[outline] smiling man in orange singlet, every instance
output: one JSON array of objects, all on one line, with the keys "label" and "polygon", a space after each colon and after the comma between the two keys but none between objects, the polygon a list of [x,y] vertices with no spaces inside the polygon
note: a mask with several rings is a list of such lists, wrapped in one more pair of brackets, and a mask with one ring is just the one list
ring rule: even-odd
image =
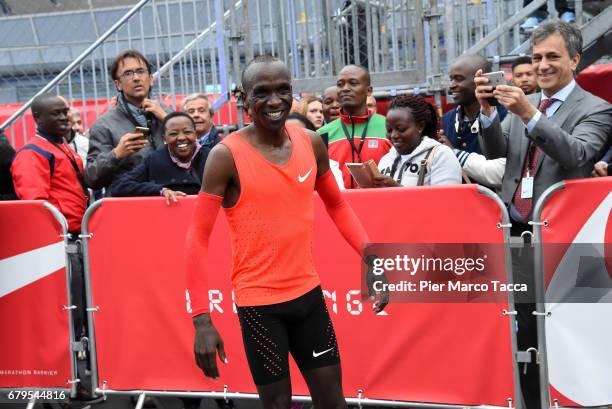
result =
[{"label": "smiling man in orange singlet", "polygon": [[[341,382],[340,357],[333,327],[323,297],[319,277],[314,267],[311,248],[314,220],[313,191],[318,192],[335,224],[348,243],[359,253],[363,243],[370,242],[361,224],[341,195],[329,167],[328,155],[322,140],[316,133],[284,123],[291,110],[292,92],[289,70],[283,62],[271,56],[259,56],[247,65],[242,76],[246,107],[253,124],[227,137],[210,152],[204,172],[202,187],[186,240],[187,279],[192,305],[192,312],[195,329],[195,359],[207,377],[219,377],[216,356],[227,363],[222,340],[209,317],[206,266],[208,242],[219,208],[223,207],[230,227],[233,259],[231,277],[249,366],[264,408],[289,408],[291,403],[291,384],[289,375],[288,356],[289,351],[307,382],[315,408],[346,408]],[[381,311],[387,303],[386,295],[374,305],[375,312]]]}]

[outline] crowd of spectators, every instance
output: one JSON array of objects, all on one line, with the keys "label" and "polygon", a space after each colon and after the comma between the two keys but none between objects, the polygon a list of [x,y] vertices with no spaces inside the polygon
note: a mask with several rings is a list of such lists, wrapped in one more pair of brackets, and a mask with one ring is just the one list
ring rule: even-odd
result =
[{"label": "crowd of spectators", "polygon": [[[393,187],[461,184],[471,180],[497,190],[513,218],[513,235],[528,229],[533,204],[546,188],[561,180],[611,174],[612,106],[582,89],[574,80],[583,44],[580,32],[571,24],[557,20],[539,25],[532,34],[532,56],[519,57],[512,65],[512,82],[492,90],[483,74],[492,70],[487,58],[477,55],[461,55],[450,66],[450,95],[455,106],[438,119],[437,108],[421,95],[401,95],[393,98],[385,116],[378,114],[369,71],[361,66],[347,65],[338,72],[336,82],[315,95],[294,100],[288,120],[317,132],[327,147],[331,166],[340,189],[350,189],[358,187],[345,164],[375,161],[382,175],[374,178],[374,187]],[[213,106],[207,95],[200,93],[186,96],[181,111],[175,112],[149,97],[154,83],[149,60],[137,50],[128,50],[118,54],[109,69],[118,93],[117,103],[99,118],[87,132],[83,128],[79,111],[70,107],[65,99],[47,93],[36,97],[31,109],[38,130],[16,154],[6,141],[0,141],[0,199],[44,199],[56,206],[67,218],[70,232],[78,236],[82,218],[94,191],[107,196],[163,196],[168,204],[200,190],[203,172],[208,154],[223,137],[213,123]],[[521,338],[518,343],[527,348],[534,338]],[[533,333],[532,320],[526,321],[524,333]],[[526,397],[529,408],[534,395],[528,391]],[[521,187],[530,178],[531,192]],[[495,98],[499,106],[492,106],[490,98]],[[532,376],[525,383],[535,383]]]}]

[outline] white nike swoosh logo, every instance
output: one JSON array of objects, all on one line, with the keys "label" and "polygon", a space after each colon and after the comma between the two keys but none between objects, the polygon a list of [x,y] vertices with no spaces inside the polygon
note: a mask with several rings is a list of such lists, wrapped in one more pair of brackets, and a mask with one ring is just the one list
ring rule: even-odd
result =
[{"label": "white nike swoosh logo", "polygon": [[303,183],[309,176],[313,169],[312,167],[304,176],[298,175],[298,179],[299,183]]},{"label": "white nike swoosh logo", "polygon": [[334,349],[333,347],[331,348],[321,352],[318,352],[318,353],[313,350],[313,357],[315,357],[315,358],[324,354]]}]

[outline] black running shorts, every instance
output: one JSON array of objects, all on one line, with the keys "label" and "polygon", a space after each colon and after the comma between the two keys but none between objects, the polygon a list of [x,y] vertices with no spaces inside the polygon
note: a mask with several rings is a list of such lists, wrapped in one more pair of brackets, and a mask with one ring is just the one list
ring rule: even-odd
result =
[{"label": "black running shorts", "polygon": [[317,287],[294,300],[272,305],[237,307],[245,349],[252,376],[256,385],[266,385],[280,380],[289,376],[288,353],[289,351],[301,371],[327,366],[340,364],[340,357],[334,330],[324,299],[321,288]]}]

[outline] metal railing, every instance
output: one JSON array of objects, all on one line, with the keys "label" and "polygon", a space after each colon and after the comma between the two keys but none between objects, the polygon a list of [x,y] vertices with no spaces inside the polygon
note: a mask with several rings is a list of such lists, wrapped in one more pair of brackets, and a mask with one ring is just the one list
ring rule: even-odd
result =
[{"label": "metal railing", "polygon": [[[4,45],[20,45],[1,49],[0,55],[9,57],[4,61],[0,57],[0,94],[7,89],[13,89],[15,98],[8,102],[26,101],[0,127],[13,144],[24,142],[34,131],[32,121],[25,118],[35,96],[49,91],[63,96],[78,109],[93,110],[94,115],[82,115],[85,128],[89,128],[98,116],[102,114],[113,101],[117,92],[109,71],[112,60],[122,51],[131,48],[137,49],[147,56],[155,72],[161,68],[198,35],[204,27],[215,27],[215,16],[209,0],[133,0],[132,8],[118,7],[94,10],[91,1],[89,10],[82,10],[0,18],[0,33],[8,33]],[[227,93],[227,88],[217,81],[226,75],[222,49],[216,44],[199,43],[199,47],[189,52],[189,60],[182,60],[173,65],[174,74],[168,77],[160,76],[152,92],[152,97],[156,98],[196,91]],[[78,31],[64,30],[65,26],[72,27],[76,19],[95,32],[95,40],[86,45],[87,40],[78,39]],[[45,27],[49,31],[62,31],[64,36],[55,38],[53,43],[45,43],[38,40],[45,36],[40,27]],[[27,32],[9,32],[16,27],[22,27],[21,22],[26,22]],[[20,51],[30,53],[20,62],[19,55]],[[45,20],[47,24],[41,24],[39,20]],[[30,45],[28,38],[34,38]],[[19,36],[25,39],[20,43]]]},{"label": "metal railing", "polygon": [[[375,90],[393,93],[420,88],[440,98],[445,91],[448,67],[456,57],[466,51],[482,53],[488,56],[507,55],[519,50],[527,38],[518,30],[522,19],[547,0],[536,0],[526,8],[522,7],[523,0],[248,0],[233,1],[213,0],[140,0],[130,9],[118,7],[95,10],[90,1],[87,9],[0,18],[0,34],[11,32],[10,28],[19,26],[29,32],[20,34],[24,41],[7,36],[9,47],[1,48],[9,58],[0,59],[0,103],[6,90],[15,90],[9,102],[31,100],[0,126],[14,142],[16,124],[24,139],[28,131],[23,115],[35,93],[52,90],[66,97],[70,102],[85,101],[95,105],[96,116],[101,114],[116,93],[108,68],[115,55],[127,48],[138,48],[152,61],[156,79],[155,92],[158,97],[171,95],[171,104],[177,106],[175,96],[198,92],[220,94],[216,108],[227,101],[230,89],[236,84],[245,61],[258,54],[269,53],[285,61],[291,69],[295,92],[318,93],[335,82],[335,76],[344,65],[354,63],[367,66],[371,73]],[[86,50],[77,30],[64,30],[63,44],[45,42],[40,19],[48,19],[49,24],[62,22],[68,27],[84,19],[94,27],[95,41]],[[578,21],[583,20],[581,0],[577,1]]]}]

